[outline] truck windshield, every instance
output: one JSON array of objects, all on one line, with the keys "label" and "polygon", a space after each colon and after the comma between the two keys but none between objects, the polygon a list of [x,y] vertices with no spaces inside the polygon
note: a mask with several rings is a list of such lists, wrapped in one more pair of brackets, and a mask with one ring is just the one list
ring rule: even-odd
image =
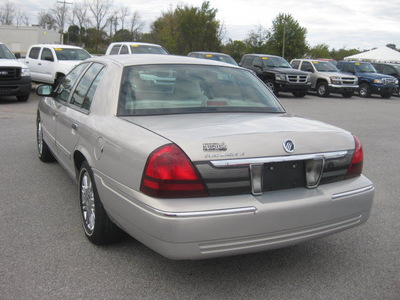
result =
[{"label": "truck windshield", "polygon": [[335,66],[328,62],[320,61],[313,61],[313,63],[318,72],[324,72],[339,72],[339,71]]},{"label": "truck windshield", "polygon": [[85,50],[83,49],[63,48],[56,48],[54,49],[58,60],[83,60],[87,59],[91,57],[89,53]]},{"label": "truck windshield", "polygon": [[0,44],[0,59],[15,59],[15,57],[11,51],[3,44]]},{"label": "truck windshield", "polygon": [[283,58],[279,57],[262,57],[264,66],[269,67],[273,67],[288,68],[292,68],[288,62]]},{"label": "truck windshield", "polygon": [[377,73],[376,69],[371,65],[373,64],[367,63],[354,63],[355,67],[357,72],[362,73]]}]

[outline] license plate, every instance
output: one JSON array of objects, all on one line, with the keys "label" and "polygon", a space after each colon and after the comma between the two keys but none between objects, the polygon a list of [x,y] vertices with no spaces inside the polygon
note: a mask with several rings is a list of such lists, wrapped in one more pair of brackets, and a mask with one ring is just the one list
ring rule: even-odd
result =
[{"label": "license plate", "polygon": [[263,180],[263,191],[270,191],[286,189],[294,188],[299,187],[305,187],[306,185],[304,161],[292,161],[288,162],[270,163],[264,165]]}]

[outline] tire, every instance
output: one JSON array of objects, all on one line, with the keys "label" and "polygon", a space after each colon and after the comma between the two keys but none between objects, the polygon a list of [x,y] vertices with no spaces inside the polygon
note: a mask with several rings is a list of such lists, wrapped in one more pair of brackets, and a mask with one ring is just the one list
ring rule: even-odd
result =
[{"label": "tire", "polygon": [[27,95],[17,96],[17,100],[20,102],[26,102],[29,98],[30,94],[25,94]]},{"label": "tire", "polygon": [[387,99],[391,98],[392,94],[393,93],[385,93],[381,94],[381,97],[385,99]]},{"label": "tire", "polygon": [[359,88],[359,93],[360,97],[367,98],[369,98],[371,95],[371,89],[369,84],[367,83],[362,83]]},{"label": "tire", "polygon": [[274,82],[272,81],[274,80],[266,80],[265,83],[270,90],[276,95],[278,95],[279,92]]},{"label": "tire", "polygon": [[329,95],[329,91],[328,84],[326,82],[322,81],[317,84],[317,95],[320,97],[327,97]]},{"label": "tire", "polygon": [[306,90],[304,91],[296,91],[292,92],[293,95],[298,98],[305,97],[308,93],[308,91]]},{"label": "tire", "polygon": [[347,91],[342,93],[343,98],[350,98],[354,95],[354,91]]},{"label": "tire", "polygon": [[39,159],[43,162],[50,162],[55,161],[55,158],[43,138],[42,124],[41,122],[40,115],[38,112],[37,117],[37,131],[36,129],[37,135],[37,145],[38,155]]},{"label": "tire", "polygon": [[114,224],[109,218],[101,202],[95,183],[92,169],[86,161],[84,161],[81,166],[79,178],[79,199],[82,224],[86,237],[93,243],[99,245],[115,242],[121,239],[124,234],[121,229]]}]

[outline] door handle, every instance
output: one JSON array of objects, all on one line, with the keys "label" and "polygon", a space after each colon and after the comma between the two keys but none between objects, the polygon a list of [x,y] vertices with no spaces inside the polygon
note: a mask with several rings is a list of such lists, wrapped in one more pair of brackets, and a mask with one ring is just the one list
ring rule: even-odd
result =
[{"label": "door handle", "polygon": [[72,129],[77,130],[79,126],[77,125],[79,124],[74,123],[71,125]]},{"label": "door handle", "polygon": [[38,63],[38,65],[43,65],[40,63]]},{"label": "door handle", "polygon": [[57,112],[53,112],[53,116],[56,117],[58,116],[58,113]]}]

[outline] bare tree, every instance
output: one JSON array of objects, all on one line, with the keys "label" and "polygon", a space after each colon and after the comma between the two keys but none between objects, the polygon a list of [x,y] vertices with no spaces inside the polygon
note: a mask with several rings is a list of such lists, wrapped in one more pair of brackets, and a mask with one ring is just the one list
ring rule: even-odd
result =
[{"label": "bare tree", "polygon": [[119,17],[121,21],[121,27],[122,31],[124,29],[124,25],[126,17],[130,16],[129,15],[130,10],[129,7],[125,6],[121,6],[123,7],[120,7],[119,13]]},{"label": "bare tree", "polygon": [[144,22],[142,22],[141,17],[137,11],[134,11],[130,19],[130,31],[132,38],[133,41],[136,41],[138,38],[138,34],[141,28],[144,27]]},{"label": "bare tree", "polygon": [[8,1],[6,1],[2,6],[0,9],[0,24],[5,25],[13,25],[14,16],[15,10],[14,4]]},{"label": "bare tree", "polygon": [[108,24],[108,20],[107,16],[112,6],[112,0],[89,0],[88,5],[89,9],[92,14],[94,19],[93,24],[94,27],[95,25],[97,35],[95,38],[95,49],[98,50],[98,46],[102,37],[102,32],[107,25]]},{"label": "bare tree", "polygon": [[88,7],[86,3],[79,3],[75,2],[72,13],[73,13],[73,18],[76,17],[79,29],[79,36],[78,38],[80,46],[82,43],[82,38],[83,28],[87,28],[90,21],[88,15]]},{"label": "bare tree", "polygon": [[56,30],[57,28],[56,22],[51,13],[40,11],[38,17],[39,23],[38,21],[39,26],[45,29],[52,30]]},{"label": "bare tree", "polygon": [[19,26],[24,23],[24,22],[26,18],[26,13],[19,9],[15,14],[15,20],[16,26]]},{"label": "bare tree", "polygon": [[69,11],[67,4],[71,4],[73,3],[68,3],[64,1],[63,3],[59,2],[56,3],[51,10],[50,10],[60,31],[61,35],[60,40],[61,38],[60,43],[63,43],[63,35],[64,31],[65,23],[68,17]]}]

